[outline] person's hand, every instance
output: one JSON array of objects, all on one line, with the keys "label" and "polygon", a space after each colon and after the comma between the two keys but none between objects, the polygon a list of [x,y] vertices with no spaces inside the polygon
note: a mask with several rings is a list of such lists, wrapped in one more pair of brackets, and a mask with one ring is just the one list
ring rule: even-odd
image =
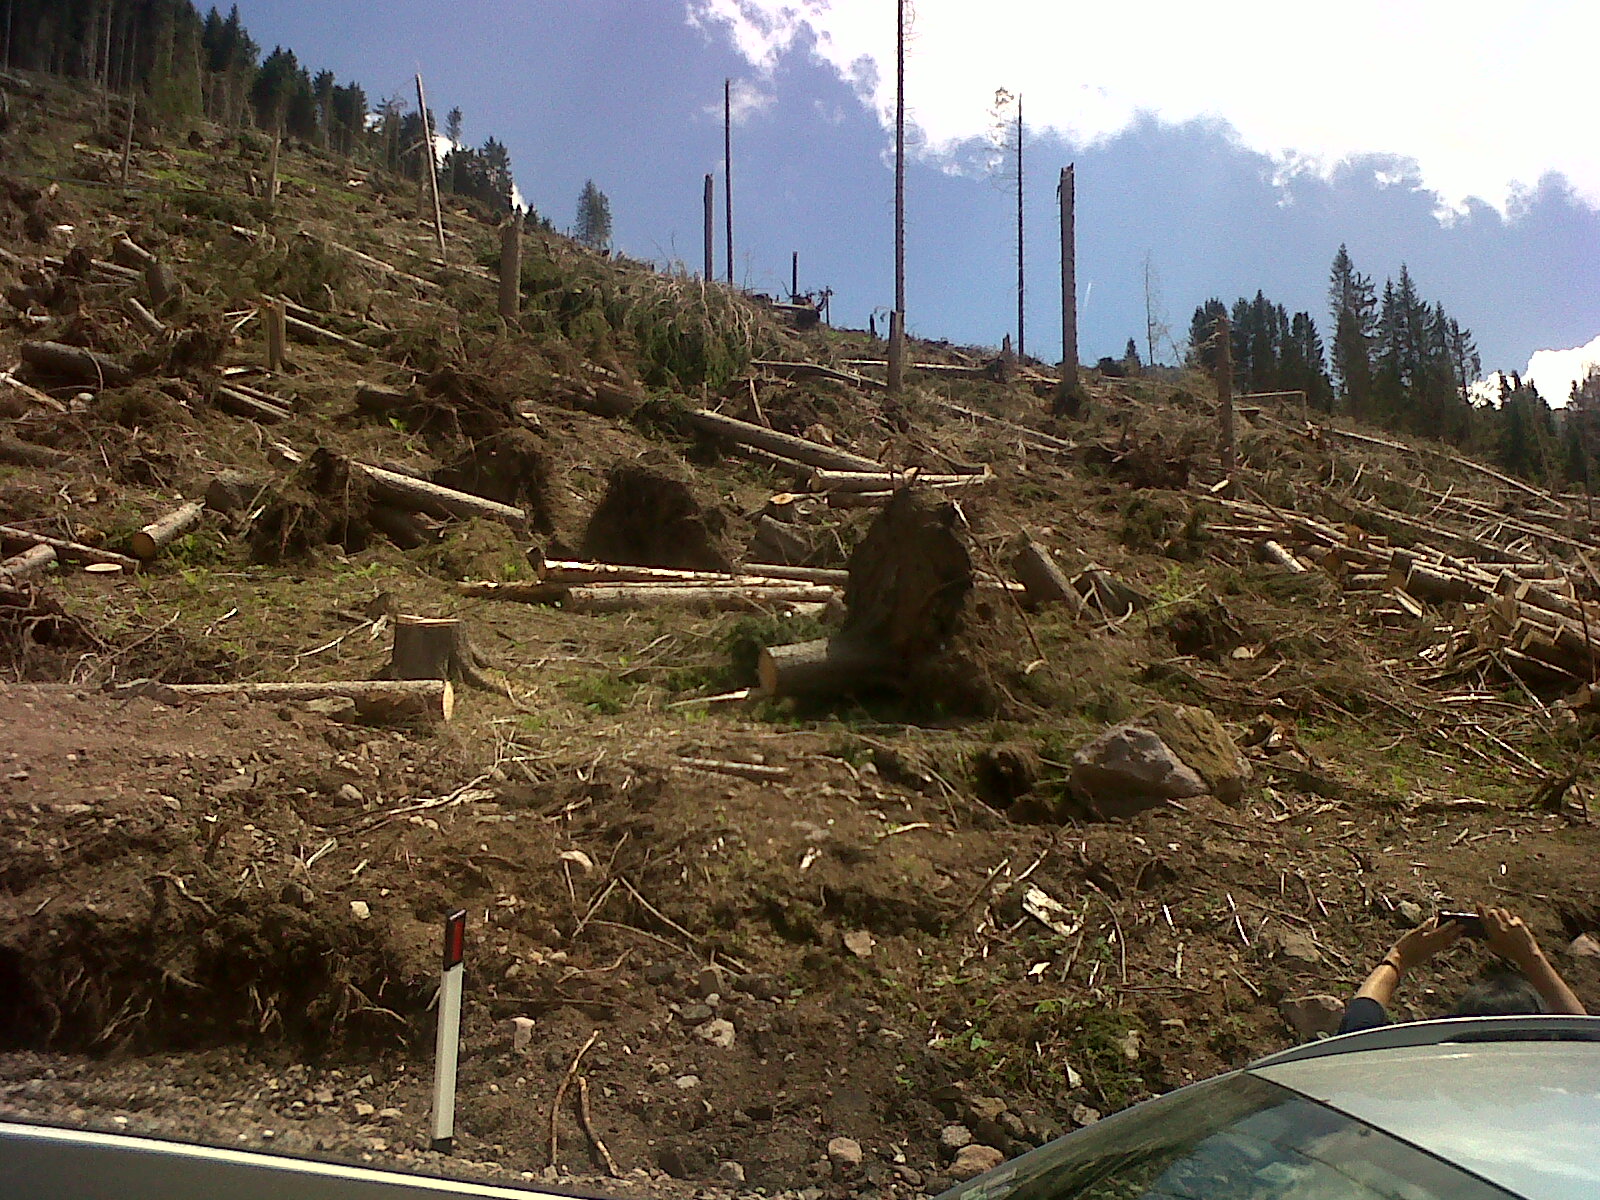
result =
[{"label": "person's hand", "polygon": [[1505,908],[1480,906],[1478,911],[1483,920],[1487,943],[1491,949],[1526,973],[1530,965],[1542,958],[1542,952],[1532,932],[1521,918]]},{"label": "person's hand", "polygon": [[1463,932],[1461,926],[1454,922],[1441,923],[1435,915],[1409,931],[1396,942],[1386,957],[1402,974],[1415,968],[1459,940]]}]

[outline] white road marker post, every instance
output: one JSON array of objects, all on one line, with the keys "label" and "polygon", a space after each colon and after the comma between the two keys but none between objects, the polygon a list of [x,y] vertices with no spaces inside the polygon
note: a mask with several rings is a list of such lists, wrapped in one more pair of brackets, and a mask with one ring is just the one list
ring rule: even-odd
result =
[{"label": "white road marker post", "polygon": [[439,995],[435,1071],[430,1149],[449,1154],[453,1148],[455,1100],[464,975],[464,954],[466,911],[462,910],[446,917],[444,929],[442,975]]}]

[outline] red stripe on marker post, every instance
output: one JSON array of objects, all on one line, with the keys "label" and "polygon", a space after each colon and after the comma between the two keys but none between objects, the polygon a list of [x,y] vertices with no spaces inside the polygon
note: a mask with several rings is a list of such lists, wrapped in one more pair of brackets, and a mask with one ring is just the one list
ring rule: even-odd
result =
[{"label": "red stripe on marker post", "polygon": [[464,973],[466,911],[462,909],[446,918],[444,928],[441,987],[439,996],[431,1138],[430,1145],[433,1150],[449,1154],[453,1148],[455,1099]]}]

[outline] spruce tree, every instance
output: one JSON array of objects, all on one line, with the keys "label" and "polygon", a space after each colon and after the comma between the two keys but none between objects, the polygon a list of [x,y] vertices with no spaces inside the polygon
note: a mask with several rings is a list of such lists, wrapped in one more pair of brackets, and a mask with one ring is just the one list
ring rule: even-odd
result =
[{"label": "spruce tree", "polygon": [[602,250],[609,247],[612,234],[612,220],[609,201],[592,180],[587,180],[579,199],[574,236],[581,243],[595,250]]}]

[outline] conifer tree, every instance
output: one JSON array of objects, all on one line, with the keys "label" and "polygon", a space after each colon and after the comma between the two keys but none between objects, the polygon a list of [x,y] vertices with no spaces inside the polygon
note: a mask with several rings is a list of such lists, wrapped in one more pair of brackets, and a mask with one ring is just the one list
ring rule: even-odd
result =
[{"label": "conifer tree", "polygon": [[592,180],[587,180],[579,199],[574,235],[579,242],[596,250],[603,250],[609,247],[612,234],[612,220],[609,201]]}]

